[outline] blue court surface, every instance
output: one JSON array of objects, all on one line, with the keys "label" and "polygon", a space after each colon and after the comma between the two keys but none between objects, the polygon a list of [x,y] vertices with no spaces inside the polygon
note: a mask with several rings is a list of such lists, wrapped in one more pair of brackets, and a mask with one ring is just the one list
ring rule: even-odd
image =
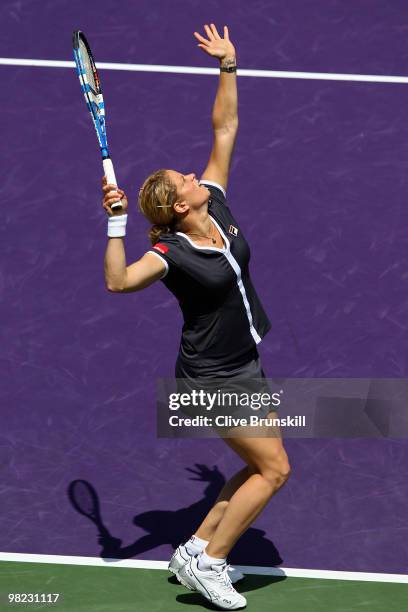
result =
[{"label": "blue court surface", "polygon": [[[222,440],[158,440],[156,433],[156,380],[173,375],[182,322],[177,303],[160,282],[139,293],[119,295],[106,292],[103,274],[106,227],[100,192],[102,169],[95,135],[73,69],[71,31],[81,28],[91,41],[97,62],[116,65],[101,69],[107,111],[108,135],[119,184],[128,194],[130,205],[126,249],[129,263],[149,249],[148,224],[136,208],[137,191],[148,174],[161,167],[202,174],[212,146],[211,112],[217,85],[216,73],[165,71],[165,67],[218,68],[197,46],[192,33],[206,23],[227,24],[237,50],[240,127],[226,197],[251,246],[251,275],[273,327],[258,349],[268,377],[408,378],[408,5],[402,1],[281,0],[241,2],[234,0],[67,1],[3,0],[0,47],[2,142],[0,147],[2,216],[1,230],[0,459],[1,469],[0,591],[36,587],[29,574],[38,566],[14,563],[18,560],[58,564],[58,558],[87,559],[112,567],[113,559],[139,561],[143,572],[159,572],[165,585],[156,602],[135,609],[183,609],[180,604],[203,605],[179,586],[170,589],[163,569],[175,546],[188,537],[212,505],[222,485],[242,464]],[[253,568],[299,571],[304,590],[316,588],[314,610],[341,609],[341,599],[325,600],[326,581],[319,572],[330,571],[375,574],[380,588],[385,574],[394,575],[384,600],[392,601],[394,590],[402,612],[408,564],[407,486],[408,446],[406,439],[335,439],[291,439],[284,442],[292,467],[292,477],[233,549],[229,562]],[[75,511],[66,492],[74,479],[85,479],[96,489],[110,544],[104,548],[94,524]],[[252,587],[255,591],[267,586],[270,605],[279,595],[278,611],[298,610],[279,581]],[[112,604],[60,609],[130,610],[132,598],[122,589]],[[366,593],[358,605],[373,610],[382,597]],[[42,565],[37,591],[44,590],[50,575]],[[201,466],[196,481],[186,468]],[[164,67],[141,72],[139,64]]]}]

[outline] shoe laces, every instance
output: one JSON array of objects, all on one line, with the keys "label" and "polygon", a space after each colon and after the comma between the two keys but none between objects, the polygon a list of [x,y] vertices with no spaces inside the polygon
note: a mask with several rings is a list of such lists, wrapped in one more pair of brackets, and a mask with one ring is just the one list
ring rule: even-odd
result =
[{"label": "shoe laces", "polygon": [[217,577],[216,575],[216,580],[223,584],[227,589],[228,590],[234,590],[234,588],[232,585],[231,580],[228,574],[228,569],[230,566],[226,564],[222,570],[223,571],[217,572],[216,571]]}]

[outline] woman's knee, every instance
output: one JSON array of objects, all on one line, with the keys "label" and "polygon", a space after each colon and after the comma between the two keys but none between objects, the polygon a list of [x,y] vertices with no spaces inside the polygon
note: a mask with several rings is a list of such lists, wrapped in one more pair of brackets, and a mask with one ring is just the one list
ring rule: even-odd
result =
[{"label": "woman's knee", "polygon": [[264,439],[251,438],[249,439],[228,440],[228,444],[246,461],[247,465],[248,475],[255,473],[260,474],[275,487],[277,482],[280,485],[287,481],[290,475],[291,470],[287,454],[281,439],[276,438]]},{"label": "woman's knee", "polygon": [[260,467],[260,472],[265,479],[274,484],[282,485],[289,479],[291,472],[291,467],[285,450],[282,447],[282,450],[265,459]]}]

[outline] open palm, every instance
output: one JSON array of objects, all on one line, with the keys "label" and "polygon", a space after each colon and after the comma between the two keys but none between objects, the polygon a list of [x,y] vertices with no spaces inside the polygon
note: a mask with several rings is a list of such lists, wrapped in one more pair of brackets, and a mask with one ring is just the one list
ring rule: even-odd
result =
[{"label": "open palm", "polygon": [[204,24],[204,28],[208,38],[206,39],[197,32],[194,32],[194,35],[201,44],[196,45],[211,56],[221,59],[231,55],[235,55],[235,49],[229,38],[228,26],[224,26],[224,38],[221,38],[217,30],[215,25],[211,23],[210,26]]}]

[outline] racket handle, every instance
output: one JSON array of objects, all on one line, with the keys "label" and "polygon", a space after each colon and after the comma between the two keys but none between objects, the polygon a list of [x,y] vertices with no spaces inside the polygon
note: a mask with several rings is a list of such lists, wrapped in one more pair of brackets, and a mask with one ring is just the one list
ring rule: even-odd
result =
[{"label": "racket handle", "polygon": [[[107,178],[107,183],[117,186],[117,183],[115,174],[112,161],[109,157],[103,160],[103,164],[104,172]],[[121,202],[117,202],[112,204],[111,209],[115,210],[123,208]]]}]

